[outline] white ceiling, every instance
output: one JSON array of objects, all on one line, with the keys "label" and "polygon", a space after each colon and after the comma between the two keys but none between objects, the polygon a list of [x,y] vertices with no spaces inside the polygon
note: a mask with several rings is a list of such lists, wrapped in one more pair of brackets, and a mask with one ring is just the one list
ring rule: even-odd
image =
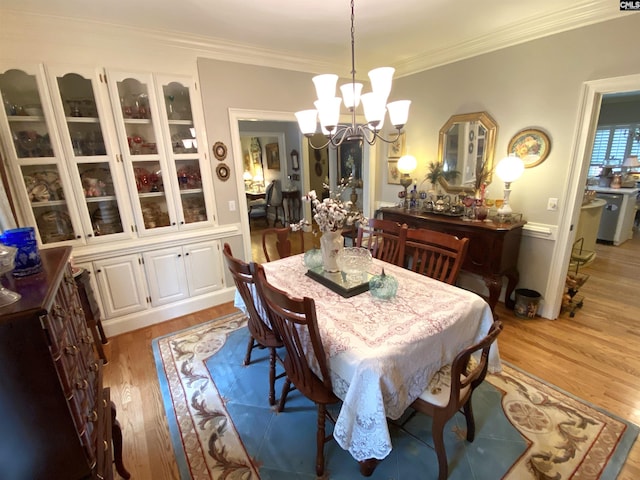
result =
[{"label": "white ceiling", "polygon": [[[350,68],[350,0],[88,0],[0,0],[0,23],[2,10],[38,15],[61,17],[141,29],[155,35],[183,40],[203,50],[236,52],[244,61],[279,66],[286,64],[302,70],[319,72],[331,67],[342,76],[348,76]],[[612,0],[355,0],[356,65],[359,75],[376,66],[393,65],[401,76],[533,39],[628,14],[619,11],[619,3]]]}]

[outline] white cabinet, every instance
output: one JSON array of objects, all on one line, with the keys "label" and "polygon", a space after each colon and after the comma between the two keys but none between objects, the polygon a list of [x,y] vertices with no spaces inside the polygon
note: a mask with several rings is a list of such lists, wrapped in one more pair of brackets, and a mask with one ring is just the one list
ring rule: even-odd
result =
[{"label": "white cabinet", "polygon": [[184,247],[184,255],[189,291],[191,296],[200,295],[214,291],[223,287],[223,264],[221,261],[221,253],[220,242],[216,241],[212,242],[202,242],[189,245]]},{"label": "white cabinet", "polygon": [[192,296],[201,295],[222,288],[223,282],[223,275],[220,258],[219,241],[203,242],[182,247],[173,247],[143,253],[144,264],[148,282],[152,307],[174,302]]},{"label": "white cabinet", "polygon": [[94,269],[105,317],[108,319],[140,311],[147,308],[146,280],[142,270],[140,256],[135,254],[102,260],[93,261]]},{"label": "white cabinet", "polygon": [[139,235],[159,234],[211,226],[214,221],[210,167],[207,158],[202,116],[194,103],[192,80],[184,77],[154,77],[150,74],[137,74],[109,70],[107,74],[120,145],[129,176],[128,183]]},{"label": "white cabinet", "polygon": [[42,244],[66,243],[81,246],[124,240],[140,236],[169,234],[214,226],[215,219],[211,168],[208,158],[203,116],[194,82],[190,77],[109,71],[106,75],[100,68],[80,68],[54,65],[45,67],[41,65],[3,68],[0,64],[0,89],[4,107],[0,113],[0,131],[17,204],[20,224],[36,226]]}]

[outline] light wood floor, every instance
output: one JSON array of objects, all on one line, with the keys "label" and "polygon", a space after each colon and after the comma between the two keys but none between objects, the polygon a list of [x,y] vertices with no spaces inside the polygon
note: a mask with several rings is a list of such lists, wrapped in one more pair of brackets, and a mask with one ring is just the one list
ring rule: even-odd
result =
[{"label": "light wood floor", "polygon": [[[640,426],[640,236],[637,232],[635,238],[618,247],[598,245],[598,256],[591,266],[580,271],[592,275],[581,290],[585,297],[584,306],[572,319],[565,315],[556,321],[518,319],[500,303],[496,308],[506,327],[498,340],[502,359]],[[170,441],[151,348],[151,339],[236,311],[230,303],[157,325],[111,338],[106,350],[110,360],[105,370],[105,381],[118,408],[118,418],[123,427],[125,464],[135,480],[166,480],[179,478]],[[634,446],[619,478],[623,480],[640,479],[640,440]],[[254,259],[262,261],[261,249],[254,240]]]}]

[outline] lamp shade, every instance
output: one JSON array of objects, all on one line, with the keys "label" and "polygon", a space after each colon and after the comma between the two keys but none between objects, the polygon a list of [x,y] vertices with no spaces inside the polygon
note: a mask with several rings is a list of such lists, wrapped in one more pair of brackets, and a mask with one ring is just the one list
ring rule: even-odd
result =
[{"label": "lamp shade", "polygon": [[417,165],[417,161],[415,157],[410,155],[404,155],[399,159],[397,164],[397,168],[399,172],[404,174],[408,174],[412,172],[416,169]]},{"label": "lamp shade", "polygon": [[297,119],[301,132],[305,135],[311,135],[315,133],[317,128],[317,123],[318,111],[314,109],[310,109],[296,112],[295,115]]},{"label": "lamp shade", "polygon": [[247,169],[243,174],[243,180],[246,181],[252,181],[252,174]]},{"label": "lamp shade", "polygon": [[622,167],[627,167],[631,168],[640,166],[640,162],[637,155],[631,155],[625,159],[622,165]]},{"label": "lamp shade", "polygon": [[386,105],[385,107],[386,98],[378,95],[373,92],[363,94],[361,97],[365,116],[367,122],[375,126],[384,119],[386,111]]},{"label": "lamp shade", "polygon": [[400,101],[391,102],[387,104],[387,108],[391,124],[396,128],[402,128],[406,124],[408,117],[409,109],[411,102],[410,100],[398,100]]},{"label": "lamp shade", "polygon": [[322,100],[335,97],[336,85],[337,85],[338,75],[332,74],[321,74],[323,75],[318,75],[312,78],[314,84],[316,89],[317,99]]},{"label": "lamp shade", "polygon": [[330,131],[334,129],[339,124],[340,110],[340,106],[342,101],[340,97],[333,97],[314,101],[314,105],[318,111],[318,117],[322,126],[323,127]]},{"label": "lamp shade", "polygon": [[391,91],[393,76],[395,69],[391,67],[380,67],[367,72],[370,79],[373,93],[383,98],[383,103],[385,103]]},{"label": "lamp shade", "polygon": [[339,86],[342,93],[342,97],[346,108],[354,108],[358,106],[360,102],[360,96],[362,91],[363,85],[362,83],[353,82]]},{"label": "lamp shade", "polygon": [[510,183],[518,179],[524,171],[524,164],[521,159],[513,154],[510,154],[509,156],[502,159],[497,165],[495,170],[496,174],[503,182]]}]

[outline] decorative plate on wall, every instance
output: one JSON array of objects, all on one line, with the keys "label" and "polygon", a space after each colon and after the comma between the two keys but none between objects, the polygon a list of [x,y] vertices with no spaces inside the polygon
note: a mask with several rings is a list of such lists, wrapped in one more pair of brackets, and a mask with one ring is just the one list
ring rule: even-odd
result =
[{"label": "decorative plate on wall", "polygon": [[536,166],[543,162],[549,154],[551,146],[550,140],[547,134],[541,130],[532,128],[530,129],[525,129],[519,132],[513,137],[509,143],[508,150],[508,154],[514,154],[520,158],[524,163],[525,168],[531,168]]},{"label": "decorative plate on wall", "polygon": [[227,181],[229,178],[230,174],[230,170],[228,166],[224,163],[220,163],[216,168],[216,173],[218,178],[222,181]]},{"label": "decorative plate on wall", "polygon": [[226,159],[227,155],[227,149],[226,145],[222,142],[217,141],[214,145],[213,148],[213,153],[214,155],[217,160],[222,161]]}]

